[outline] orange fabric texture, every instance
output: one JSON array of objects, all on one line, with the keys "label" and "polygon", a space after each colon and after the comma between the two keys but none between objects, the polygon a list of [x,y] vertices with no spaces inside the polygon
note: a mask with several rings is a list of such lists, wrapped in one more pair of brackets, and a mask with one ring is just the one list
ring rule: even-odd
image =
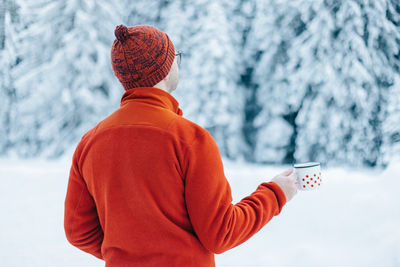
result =
[{"label": "orange fabric texture", "polygon": [[169,93],[160,89],[151,87],[138,87],[126,91],[121,98],[120,108],[83,135],[73,155],[65,201],[64,226],[67,239],[72,245],[105,261],[107,266],[215,266],[214,254],[219,254],[243,243],[260,230],[267,222],[280,213],[286,202],[285,196],[281,188],[274,182],[265,182],[259,185],[254,192],[233,205],[230,186],[224,174],[224,169],[219,150],[211,134],[200,126],[184,118],[177,100]]}]

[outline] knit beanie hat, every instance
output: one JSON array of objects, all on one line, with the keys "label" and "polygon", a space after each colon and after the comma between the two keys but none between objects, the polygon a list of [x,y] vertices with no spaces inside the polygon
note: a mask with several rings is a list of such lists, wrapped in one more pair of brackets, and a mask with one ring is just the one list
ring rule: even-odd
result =
[{"label": "knit beanie hat", "polygon": [[170,70],[175,57],[175,49],[168,35],[153,26],[147,25],[139,25],[127,27],[124,25],[118,25],[115,29],[114,33],[116,37],[112,45],[111,56],[112,68],[116,77],[117,77],[126,91],[135,87],[151,87],[166,77]]}]

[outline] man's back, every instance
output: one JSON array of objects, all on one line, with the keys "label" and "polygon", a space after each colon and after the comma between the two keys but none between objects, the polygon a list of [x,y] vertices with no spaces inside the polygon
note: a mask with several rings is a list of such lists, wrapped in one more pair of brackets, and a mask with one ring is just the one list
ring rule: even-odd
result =
[{"label": "man's back", "polygon": [[[164,261],[176,266],[189,266],[204,259],[213,258],[212,254],[199,243],[194,234],[186,210],[184,195],[184,183],[180,162],[183,162],[183,151],[182,140],[169,127],[180,115],[172,111],[177,109],[177,103],[171,101],[168,93],[156,88],[147,88],[143,87],[123,96],[121,108],[97,125],[85,142],[84,156],[80,158],[80,167],[89,192],[94,198],[101,225],[105,234],[104,237],[102,254],[109,264],[135,263],[139,266],[154,266]],[[199,254],[200,258],[195,257]]]},{"label": "man's back", "polygon": [[266,222],[279,213],[286,200],[279,186],[273,183],[264,183],[250,196],[238,203],[236,208],[233,204],[229,185],[224,175],[223,168],[218,149],[211,136],[206,130],[184,118],[176,100],[168,93],[158,88],[140,87],[128,91],[122,96],[120,108],[84,135],[75,152],[70,177],[70,181],[65,204],[65,227],[67,236],[71,243],[85,251],[105,260],[107,266],[210,266],[214,266],[214,253],[219,253],[238,245],[246,240],[259,230]]}]

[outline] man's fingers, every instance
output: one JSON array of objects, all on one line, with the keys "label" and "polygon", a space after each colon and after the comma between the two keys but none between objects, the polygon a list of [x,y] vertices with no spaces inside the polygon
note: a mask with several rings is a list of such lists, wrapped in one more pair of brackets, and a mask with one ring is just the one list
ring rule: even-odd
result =
[{"label": "man's fingers", "polygon": [[291,174],[293,172],[293,168],[291,168],[281,173],[281,175],[287,176]]}]

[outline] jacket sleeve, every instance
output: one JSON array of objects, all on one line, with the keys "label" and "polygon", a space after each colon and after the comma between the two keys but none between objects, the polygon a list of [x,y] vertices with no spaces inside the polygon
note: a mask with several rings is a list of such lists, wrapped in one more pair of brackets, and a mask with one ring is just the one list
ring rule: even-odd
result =
[{"label": "jacket sleeve", "polygon": [[103,239],[103,231],[99,222],[95,203],[86,186],[86,184],[79,171],[78,164],[78,146],[74,153],[70,170],[68,185],[64,206],[64,228],[67,239],[71,244],[85,252],[89,253],[102,260],[101,247]]},{"label": "jacket sleeve", "polygon": [[286,198],[281,188],[275,182],[265,182],[260,184],[253,193],[246,197],[236,204],[232,204],[231,188],[224,174],[223,165],[219,150],[211,134],[205,131],[205,133],[198,137],[187,149],[185,153],[185,196],[188,213],[194,230],[201,243],[209,250],[214,253],[219,254],[224,252],[243,243],[256,233],[268,222],[275,216],[279,214],[286,202]]}]

